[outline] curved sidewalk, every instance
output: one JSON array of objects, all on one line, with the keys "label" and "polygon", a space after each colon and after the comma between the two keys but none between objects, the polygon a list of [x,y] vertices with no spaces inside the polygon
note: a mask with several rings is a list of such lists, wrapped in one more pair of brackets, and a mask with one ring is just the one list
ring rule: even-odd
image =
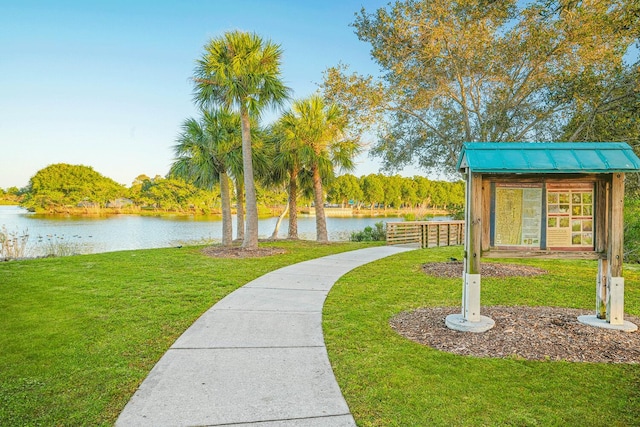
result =
[{"label": "curved sidewalk", "polygon": [[414,247],[378,246],[324,257],[285,267],[262,276],[225,297],[206,312],[179,338],[155,366],[128,403],[116,422],[117,426],[290,426],[355,426],[354,420],[337,384],[327,355],[322,332],[322,308],[329,290],[342,275],[359,266],[387,256],[414,249]]}]

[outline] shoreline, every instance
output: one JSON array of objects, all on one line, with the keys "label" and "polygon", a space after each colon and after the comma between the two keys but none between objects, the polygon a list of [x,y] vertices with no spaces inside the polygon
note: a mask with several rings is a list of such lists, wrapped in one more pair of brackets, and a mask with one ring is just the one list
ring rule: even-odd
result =
[{"label": "shoreline", "polygon": [[[192,210],[184,211],[142,208],[100,208],[66,207],[53,208],[46,211],[32,211],[14,203],[7,203],[0,206],[13,206],[24,209],[35,215],[47,217],[104,217],[122,215],[132,215],[156,217],[185,217],[222,218],[222,214],[218,209],[207,212]],[[435,216],[450,216],[451,212],[445,209],[433,208],[378,209],[367,209],[325,207],[325,216],[330,217],[395,217],[412,216],[417,218]],[[276,206],[259,208],[259,218],[278,217],[285,207]],[[315,216],[315,210],[311,207],[303,207],[298,209],[298,215]],[[232,214],[236,215],[236,210],[233,210]]]}]

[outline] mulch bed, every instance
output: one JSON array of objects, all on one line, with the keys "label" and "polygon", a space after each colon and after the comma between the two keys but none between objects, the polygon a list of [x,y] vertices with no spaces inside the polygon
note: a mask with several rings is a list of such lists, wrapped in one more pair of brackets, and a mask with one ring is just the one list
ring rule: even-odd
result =
[{"label": "mulch bed", "polygon": [[[490,263],[486,262],[481,264],[481,274],[488,277],[533,276],[549,273],[546,270],[529,266],[513,264]],[[450,278],[462,278],[463,268],[463,263],[459,261],[451,261],[449,262],[436,262],[424,264],[422,267],[423,272],[431,276]]]},{"label": "mulch bed", "polygon": [[[482,314],[495,320],[495,326],[487,332],[481,333],[461,332],[449,329],[445,324],[446,315],[460,312],[460,307],[446,307],[424,308],[409,312],[403,312],[391,319],[390,324],[393,329],[404,337],[439,350],[461,355],[494,358],[521,358],[531,360],[562,360],[574,362],[640,363],[640,333],[610,330],[593,327],[579,323],[576,316],[594,313],[585,310],[550,307],[535,307],[517,306],[509,307],[496,306],[482,308]],[[640,319],[635,317],[624,318],[640,326]]]},{"label": "mulch bed", "polygon": [[202,249],[202,253],[208,256],[216,258],[253,258],[264,257],[286,253],[286,250],[282,248],[270,247],[260,247],[256,249],[248,249],[234,246],[230,247],[218,246],[210,246]]},{"label": "mulch bed", "polygon": [[[599,328],[578,323],[577,316],[594,314],[594,311],[553,307],[496,306],[482,308],[482,314],[495,320],[495,326],[487,332],[481,333],[459,332],[445,326],[445,317],[450,314],[460,313],[461,307],[445,307],[423,308],[409,312],[403,312],[391,319],[390,324],[393,329],[404,337],[436,349],[456,354],[490,358],[519,358],[531,360],[561,360],[575,362],[624,363],[640,363],[640,331],[626,332]],[[545,270],[527,266],[492,263],[483,263],[481,267],[483,276],[501,277],[546,274]],[[427,274],[439,277],[462,277],[462,262],[451,262],[431,263],[423,265],[423,271]],[[640,326],[640,318],[628,316],[624,318]]]}]

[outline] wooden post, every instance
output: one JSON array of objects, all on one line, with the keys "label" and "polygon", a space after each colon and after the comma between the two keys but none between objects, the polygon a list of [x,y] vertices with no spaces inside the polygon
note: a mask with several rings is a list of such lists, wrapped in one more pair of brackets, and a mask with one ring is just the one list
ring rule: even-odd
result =
[{"label": "wooden post", "polygon": [[608,262],[607,287],[607,307],[606,320],[613,325],[622,325],[624,321],[624,278],[622,277],[623,259],[623,217],[624,195],[624,173],[614,173],[612,177],[610,193],[609,212],[608,242],[607,257]]},{"label": "wooden post", "polygon": [[[595,187],[595,216],[594,220],[595,232],[595,251],[599,253],[603,253],[608,251],[608,241],[607,237],[609,232],[608,227],[610,183],[603,180],[597,180]],[[606,319],[607,291],[607,277],[609,273],[609,267],[608,259],[598,259],[598,274],[596,280],[596,317],[599,319]]]},{"label": "wooden post", "polygon": [[490,244],[491,240],[490,235],[490,222],[489,218],[491,217],[491,206],[490,202],[491,198],[491,184],[487,179],[482,179],[482,195],[483,199],[482,212],[482,218],[484,218],[481,229],[482,229],[482,239],[481,248],[482,252],[488,251],[490,248]]},{"label": "wooden post", "polygon": [[467,187],[467,194],[466,227],[467,229],[465,243],[465,262],[463,292],[462,313],[465,320],[472,322],[480,322],[480,262],[483,230],[482,225],[482,174],[468,173]]},{"label": "wooden post", "polygon": [[607,288],[608,266],[608,259],[598,259],[598,272],[596,284],[596,317],[599,319],[607,319],[606,311],[607,313]]}]

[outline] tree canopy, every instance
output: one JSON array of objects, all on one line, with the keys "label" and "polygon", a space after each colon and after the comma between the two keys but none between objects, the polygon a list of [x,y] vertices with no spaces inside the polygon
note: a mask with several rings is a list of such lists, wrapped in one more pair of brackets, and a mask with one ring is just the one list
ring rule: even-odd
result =
[{"label": "tree canopy", "polygon": [[60,163],[48,166],[40,170],[30,179],[23,205],[28,208],[37,209],[46,209],[52,206],[76,206],[82,202],[96,204],[100,207],[105,207],[109,201],[126,195],[126,188],[111,179],[104,176],[87,166]]},{"label": "tree canopy", "polygon": [[323,88],[327,97],[345,108],[354,122],[365,128],[374,128],[379,136],[372,152],[383,159],[386,169],[394,170],[411,163],[421,165],[425,170],[451,172],[464,141],[544,141],[566,136],[575,140],[591,135],[583,130],[593,129],[598,117],[621,105],[638,100],[638,63],[631,67],[622,60],[630,46],[637,41],[640,16],[637,2],[630,0],[598,1],[539,0],[528,2],[521,8],[516,0],[494,1],[472,0],[404,0],[373,12],[362,9],[353,24],[358,38],[371,45],[371,55],[382,71],[379,78],[353,73],[343,64],[326,70]]}]

